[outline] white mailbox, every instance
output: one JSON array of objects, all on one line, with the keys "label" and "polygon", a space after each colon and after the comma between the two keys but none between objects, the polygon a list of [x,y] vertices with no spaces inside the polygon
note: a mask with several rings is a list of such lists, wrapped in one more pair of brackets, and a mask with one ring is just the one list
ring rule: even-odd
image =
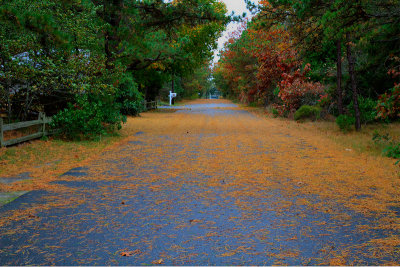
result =
[{"label": "white mailbox", "polygon": [[177,93],[172,93],[172,91],[171,90],[169,96],[170,104],[171,107],[172,103],[172,99],[176,97],[177,97]]}]

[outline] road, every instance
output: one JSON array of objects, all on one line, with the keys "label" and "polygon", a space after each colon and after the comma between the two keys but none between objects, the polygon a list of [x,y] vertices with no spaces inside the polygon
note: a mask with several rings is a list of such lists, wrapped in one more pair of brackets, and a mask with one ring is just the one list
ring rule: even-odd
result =
[{"label": "road", "polygon": [[399,264],[398,217],[399,208],[398,181],[379,162],[344,149],[313,133],[302,131],[294,123],[276,119],[263,118],[224,100],[197,101],[177,109],[146,113],[138,118],[131,118],[126,128],[133,133],[122,146],[106,150],[89,164],[72,169],[54,182],[58,188],[31,192],[0,208],[0,265],[274,265],[364,265]]}]

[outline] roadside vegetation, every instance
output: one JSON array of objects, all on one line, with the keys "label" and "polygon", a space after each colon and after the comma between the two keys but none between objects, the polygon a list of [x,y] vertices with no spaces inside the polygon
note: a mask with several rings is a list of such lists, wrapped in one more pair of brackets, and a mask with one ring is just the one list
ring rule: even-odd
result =
[{"label": "roadside vegetation", "polygon": [[400,30],[400,1],[322,1],[275,0],[271,1],[261,1],[256,5],[246,1],[256,14],[252,19],[244,22],[241,28],[234,32],[220,53],[221,58],[212,71],[217,88],[228,98],[236,99],[245,104],[263,107],[272,116],[293,119],[299,122],[312,121],[320,121],[312,124],[320,131],[327,132],[348,146],[398,159],[400,158],[400,143],[398,122],[400,118],[400,41],[398,37]]},{"label": "roadside vegetation", "polygon": [[197,97],[205,92],[210,71],[209,66],[217,41],[228,22],[238,18],[226,15],[227,11],[224,4],[215,0],[168,1],[84,0],[51,0],[39,1],[14,0],[0,2],[0,114],[7,123],[36,119],[39,112],[45,112],[47,116],[53,116],[52,127],[61,130],[60,137],[77,140],[97,139],[101,136],[115,133],[125,121],[127,115],[137,116],[143,109],[143,101],[153,101],[160,95],[171,90],[176,91],[180,97]]},{"label": "roadside vegetation", "polygon": [[11,191],[20,191],[38,189],[44,189],[50,186],[48,182],[61,175],[72,168],[85,164],[85,162],[99,156],[102,152],[115,146],[122,142],[126,136],[124,133],[117,136],[107,136],[95,141],[91,140],[71,141],[66,142],[60,139],[50,138],[47,140],[37,140],[16,146],[0,149],[0,177],[13,177],[17,176],[21,173],[29,173],[29,177],[34,179],[11,184],[0,184],[0,191],[4,192]]}]

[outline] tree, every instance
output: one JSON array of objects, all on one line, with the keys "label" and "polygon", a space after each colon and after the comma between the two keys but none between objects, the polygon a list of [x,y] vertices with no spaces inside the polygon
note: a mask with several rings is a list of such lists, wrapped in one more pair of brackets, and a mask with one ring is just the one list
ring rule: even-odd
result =
[{"label": "tree", "polygon": [[135,114],[139,111],[137,103],[142,101],[141,89],[145,97],[154,98],[163,83],[176,74],[180,78],[190,75],[211,57],[216,41],[231,17],[226,15],[225,5],[216,0],[165,1],[153,0],[148,1],[106,0],[51,0],[35,1],[28,4],[26,0],[1,1],[0,12],[0,99],[1,109],[6,109],[10,120],[23,120],[36,112],[45,111],[50,115],[55,114],[67,107],[72,115],[74,105],[67,105],[83,98],[105,108],[105,103],[115,102],[114,107],[127,114]]},{"label": "tree", "polygon": [[[290,33],[292,44],[298,51],[303,60],[311,62],[314,69],[321,73],[317,75],[310,73],[314,79],[329,81],[329,77],[333,77],[329,70],[334,66],[329,62],[336,61],[336,97],[339,114],[343,112],[342,77],[341,73],[342,47],[345,44],[348,63],[348,78],[343,79],[347,83],[343,88],[351,88],[355,116],[358,117],[359,112],[357,102],[353,100],[360,94],[367,97],[376,97],[381,93],[390,88],[393,81],[385,75],[391,66],[385,66],[384,62],[388,62],[389,55],[399,53],[399,38],[400,6],[397,0],[374,1],[314,0],[309,1],[289,0],[272,0],[270,1],[262,1],[257,6],[249,2],[249,6],[258,9],[259,15],[263,21],[264,27],[269,28],[273,25],[283,25]],[[356,117],[356,130],[360,129],[359,121]],[[357,64],[361,59],[363,64]]]},{"label": "tree", "polygon": [[304,102],[307,96],[315,103],[323,92],[322,84],[311,82],[306,75],[311,70],[308,63],[302,71],[302,62],[299,58],[298,53],[292,45],[293,41],[291,37],[290,32],[285,29],[284,25],[278,25],[270,24],[268,28],[264,22],[263,12],[262,12],[250,22],[242,25],[242,28],[229,40],[221,54],[221,58],[219,63],[214,70],[214,76],[218,87],[225,92],[231,88],[230,93],[244,102],[255,102],[261,104],[274,104],[280,110],[281,114],[295,111],[302,104],[310,104]]}]

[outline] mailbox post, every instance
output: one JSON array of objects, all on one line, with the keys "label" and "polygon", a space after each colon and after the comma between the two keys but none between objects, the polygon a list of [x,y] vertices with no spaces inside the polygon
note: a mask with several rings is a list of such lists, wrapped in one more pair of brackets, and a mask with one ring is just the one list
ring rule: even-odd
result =
[{"label": "mailbox post", "polygon": [[176,97],[177,95],[177,93],[172,93],[172,91],[171,90],[169,96],[170,104],[171,107],[172,103],[172,99]]}]

